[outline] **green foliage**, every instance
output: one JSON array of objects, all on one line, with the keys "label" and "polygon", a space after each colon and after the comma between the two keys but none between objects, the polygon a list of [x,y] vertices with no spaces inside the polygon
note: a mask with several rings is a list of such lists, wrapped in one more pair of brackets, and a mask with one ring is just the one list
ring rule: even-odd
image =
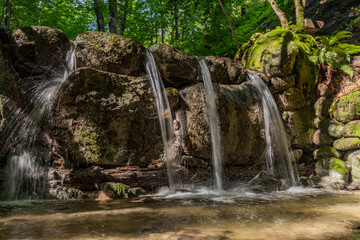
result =
[{"label": "green foliage", "polygon": [[352,45],[353,44],[342,43],[342,41],[347,39],[351,37],[351,33],[346,31],[342,31],[331,37],[324,36],[318,37],[321,45],[310,58],[313,62],[317,64],[328,65],[333,68],[340,69],[351,77],[353,76],[353,69],[349,66],[350,60],[350,54],[356,54],[360,52],[360,46]]}]

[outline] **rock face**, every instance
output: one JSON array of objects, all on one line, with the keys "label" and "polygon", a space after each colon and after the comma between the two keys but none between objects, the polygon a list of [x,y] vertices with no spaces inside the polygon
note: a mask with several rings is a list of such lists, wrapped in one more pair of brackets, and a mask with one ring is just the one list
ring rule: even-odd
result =
[{"label": "rock face", "polygon": [[164,44],[157,44],[150,47],[149,49],[152,53],[154,57],[165,86],[174,87],[178,88],[194,83],[197,78],[198,74],[198,61],[195,56],[176,49],[170,45]]},{"label": "rock face", "polygon": [[101,70],[131,76],[138,76],[143,67],[143,65],[145,54],[145,49],[141,44],[136,41],[120,35],[101,32],[86,32],[79,35],[76,40],[76,55],[78,67],[92,67]]},{"label": "rock face", "polygon": [[62,70],[63,62],[70,47],[71,43],[63,32],[53,28],[32,26],[34,27],[29,27],[19,28],[13,31],[11,37],[12,55],[12,64],[16,71],[18,73],[23,77],[43,75],[56,69]]},{"label": "rock face", "polygon": [[206,57],[205,56],[205,61],[209,69],[211,76],[212,81],[217,83],[230,84],[239,84],[244,81],[245,75],[245,70],[241,63],[238,61],[234,61],[229,58],[225,57],[221,57],[210,56]]},{"label": "rock face", "polygon": [[[263,126],[263,115],[261,107],[258,100],[254,98],[252,86],[248,83],[244,83],[240,85],[228,85],[214,84],[218,97],[217,106],[221,124],[220,126],[222,134],[224,163],[232,165],[252,165],[264,161],[261,158],[265,145],[265,141],[260,137]],[[207,116],[207,110],[202,101],[202,96],[203,84],[198,84],[193,86],[184,88],[180,91],[181,109],[178,113],[178,118],[183,130],[183,145],[184,153],[201,159],[211,160],[211,140]]]},{"label": "rock face", "polygon": [[141,166],[147,166],[154,159],[159,159],[162,152],[162,146],[155,105],[154,105],[148,77],[130,77],[101,71],[90,68],[81,68],[72,73],[63,86],[57,102],[55,130],[59,139],[63,139],[69,148],[70,155],[75,164],[80,166],[88,164],[107,165],[122,165],[131,164]]}]

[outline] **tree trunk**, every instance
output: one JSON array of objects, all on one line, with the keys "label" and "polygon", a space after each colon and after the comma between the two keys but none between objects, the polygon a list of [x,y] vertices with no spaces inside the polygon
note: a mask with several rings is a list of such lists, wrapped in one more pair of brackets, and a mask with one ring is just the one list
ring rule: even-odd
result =
[{"label": "tree trunk", "polygon": [[235,41],[237,49],[239,49],[240,48],[238,40],[235,32],[230,18],[228,14],[221,1],[222,0],[218,0],[221,8],[226,17],[228,21],[229,26]]},{"label": "tree trunk", "polygon": [[178,24],[179,18],[179,13],[178,9],[177,0],[174,0],[174,15],[175,31],[175,41],[178,41],[180,37],[179,36],[179,22]]},{"label": "tree trunk", "polygon": [[103,15],[101,8],[100,0],[94,0],[95,10],[97,19],[98,31],[105,32],[104,16]]},{"label": "tree trunk", "polygon": [[109,27],[110,33],[118,33],[117,16],[116,14],[117,10],[117,0],[109,0]]},{"label": "tree trunk", "polygon": [[165,43],[165,39],[166,35],[165,30],[164,28],[161,29],[162,33],[162,43]]},{"label": "tree trunk", "polygon": [[284,29],[288,29],[290,28],[289,25],[288,21],[285,15],[278,6],[276,2],[274,1],[276,0],[268,0],[271,6],[278,17],[280,21],[281,25]]},{"label": "tree trunk", "polygon": [[296,16],[296,24],[300,29],[300,31],[303,31],[304,29],[304,11],[306,4],[306,0],[294,0],[295,4]]},{"label": "tree trunk", "polygon": [[122,35],[123,35],[124,32],[126,27],[126,21],[127,17],[128,9],[129,0],[121,0],[120,3],[121,6],[120,9],[119,25],[119,34]]},{"label": "tree trunk", "polygon": [[12,11],[11,6],[12,8],[12,4],[11,0],[6,0],[6,5],[5,3],[6,8],[5,19],[5,28],[6,32],[9,32],[10,31],[11,17]]}]

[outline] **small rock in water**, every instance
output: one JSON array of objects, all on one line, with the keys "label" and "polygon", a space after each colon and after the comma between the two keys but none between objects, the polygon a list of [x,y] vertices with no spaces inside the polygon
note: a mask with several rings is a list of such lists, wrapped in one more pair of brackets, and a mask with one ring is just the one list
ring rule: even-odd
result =
[{"label": "small rock in water", "polygon": [[351,220],[344,220],[343,227],[344,227],[348,229],[354,230],[356,229],[360,229],[360,222],[355,221]]},{"label": "small rock in water", "polygon": [[96,200],[101,201],[111,200],[111,198],[104,193],[106,192],[100,191],[99,191],[98,195],[96,199]]}]

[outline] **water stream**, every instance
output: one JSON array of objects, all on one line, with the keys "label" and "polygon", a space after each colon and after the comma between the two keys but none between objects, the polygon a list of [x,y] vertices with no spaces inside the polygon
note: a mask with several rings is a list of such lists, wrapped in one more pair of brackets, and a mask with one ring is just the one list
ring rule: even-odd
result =
[{"label": "water stream", "polygon": [[213,86],[210,73],[208,68],[204,60],[200,58],[199,63],[201,75],[204,83],[204,92],[206,104],[208,111],[208,118],[211,138],[212,148],[212,159],[214,179],[215,185],[218,191],[221,191],[223,188],[223,184],[222,163],[223,165],[222,154],[221,135],[220,126],[220,122],[216,106],[216,96],[214,92]]},{"label": "water stream", "polygon": [[162,139],[165,151],[165,155],[167,167],[169,186],[170,191],[173,192],[176,190],[177,178],[177,172],[180,159],[177,159],[178,154],[175,152],[175,148],[174,143],[175,139],[173,127],[173,123],[172,112],[170,106],[163,83],[154,58],[151,52],[147,50],[146,55],[146,71],[149,76],[152,90],[155,100],[157,108],[158,116],[160,124],[161,132]]},{"label": "water stream", "polygon": [[31,109],[25,109],[17,108],[10,102],[8,103],[10,108],[14,109],[10,122],[13,123],[7,142],[12,148],[8,155],[7,176],[5,193],[5,197],[10,200],[23,199],[37,199],[47,197],[47,171],[46,166],[50,160],[50,148],[44,144],[42,137],[44,133],[41,128],[41,123],[44,118],[51,118],[51,111],[58,92],[62,84],[76,67],[76,59],[73,49],[68,51],[63,65],[53,72],[54,77],[50,78],[31,79],[23,86],[30,97],[28,105]]},{"label": "water stream", "polygon": [[290,146],[288,142],[282,118],[281,117],[280,112],[274,99],[270,91],[262,79],[256,74],[248,73],[248,81],[254,86],[258,93],[261,100],[264,116],[265,125],[266,143],[265,155],[268,171],[272,174],[286,180],[286,186],[288,187],[297,185],[299,181],[294,157],[290,150]]}]

